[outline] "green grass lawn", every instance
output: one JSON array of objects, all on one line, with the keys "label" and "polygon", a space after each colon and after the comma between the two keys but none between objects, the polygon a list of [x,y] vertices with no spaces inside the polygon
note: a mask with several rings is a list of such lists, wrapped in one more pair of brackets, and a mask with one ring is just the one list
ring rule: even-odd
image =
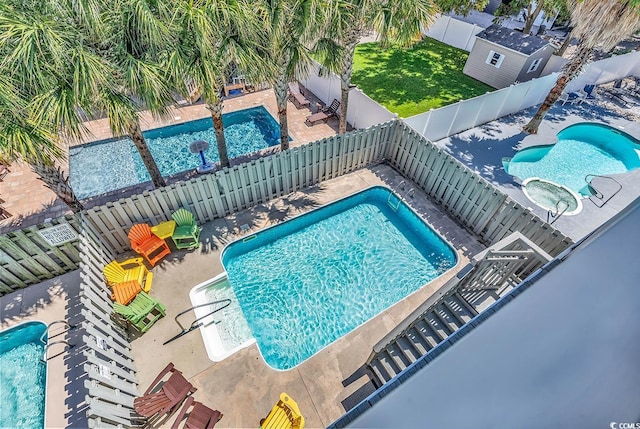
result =
[{"label": "green grass lawn", "polygon": [[396,48],[382,49],[378,43],[360,44],[356,49],[352,82],[370,97],[401,117],[408,117],[464,99],[471,98],[495,89],[466,75],[462,71],[468,56],[467,52],[442,43],[430,38],[426,38],[411,48],[405,49]]}]

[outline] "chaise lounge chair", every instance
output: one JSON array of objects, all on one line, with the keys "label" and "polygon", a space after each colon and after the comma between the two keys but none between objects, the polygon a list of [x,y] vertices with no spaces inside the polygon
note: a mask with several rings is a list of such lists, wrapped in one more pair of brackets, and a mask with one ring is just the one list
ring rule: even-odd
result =
[{"label": "chaise lounge chair", "polygon": [[304,418],[301,414],[295,401],[294,402],[284,391],[280,396],[280,400],[276,403],[266,418],[262,419],[260,423],[260,429],[303,429],[305,424]]},{"label": "chaise lounge chair", "polygon": [[144,292],[140,291],[128,305],[123,305],[114,301],[114,311],[122,316],[137,329],[142,333],[150,329],[156,321],[167,314],[165,306],[155,299],[151,297]]},{"label": "chaise lounge chair", "polygon": [[[174,368],[173,363],[169,363],[159,374],[142,396],[134,399],[134,409],[140,415],[147,418],[147,424],[157,420],[166,415],[166,418],[170,417],[180,406],[186,398],[197,390],[192,384],[187,381],[180,371]],[[168,380],[162,384],[159,383],[168,373],[172,373]]]},{"label": "chaise lounge chair", "polygon": [[169,248],[165,241],[153,234],[148,224],[137,224],[133,225],[128,235],[133,250],[140,254],[153,266],[165,256],[171,253]]},{"label": "chaise lounge chair", "polygon": [[321,121],[326,123],[330,117],[337,115],[337,111],[340,107],[340,102],[336,99],[334,99],[329,107],[321,111],[311,115],[306,118],[306,123],[312,126],[316,123]]},{"label": "chaise lounge chair", "polygon": [[177,249],[192,249],[199,246],[199,238],[201,229],[197,224],[194,214],[183,208],[180,208],[171,215],[173,219],[176,223],[176,227],[171,237]]},{"label": "chaise lounge chair", "polygon": [[189,408],[193,405],[193,409],[189,413],[185,422],[184,421],[183,429],[212,429],[223,416],[221,412],[210,408],[197,401],[191,396],[186,401],[177,418],[172,426],[172,429],[178,429]]},{"label": "chaise lounge chair", "polygon": [[300,92],[298,82],[289,82],[288,86],[289,88],[289,98],[298,109],[305,107],[309,107],[310,101]]}]

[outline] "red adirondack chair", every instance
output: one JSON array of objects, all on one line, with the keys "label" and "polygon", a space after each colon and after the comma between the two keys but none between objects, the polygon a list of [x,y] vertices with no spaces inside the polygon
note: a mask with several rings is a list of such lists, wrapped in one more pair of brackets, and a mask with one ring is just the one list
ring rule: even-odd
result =
[{"label": "red adirondack chair", "polygon": [[193,409],[189,413],[185,422],[184,421],[183,429],[212,429],[223,416],[223,415],[220,411],[212,409],[195,400],[193,397],[189,397],[172,426],[172,429],[178,429],[189,408],[193,405]]},{"label": "red adirondack chair", "polygon": [[[192,384],[188,382],[181,372],[176,369],[171,362],[159,374],[142,396],[134,399],[134,409],[140,415],[149,419],[153,419],[160,418],[164,415],[169,416],[174,413],[188,396],[197,390]],[[169,373],[172,374],[164,384],[159,385],[160,381]]]}]

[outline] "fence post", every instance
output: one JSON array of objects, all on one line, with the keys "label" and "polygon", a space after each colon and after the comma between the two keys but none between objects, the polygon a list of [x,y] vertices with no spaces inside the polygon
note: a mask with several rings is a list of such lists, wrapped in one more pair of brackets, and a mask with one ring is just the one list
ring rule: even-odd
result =
[{"label": "fence post", "polygon": [[423,129],[422,135],[426,137],[427,135],[427,131],[431,115],[432,115],[433,108],[431,108],[428,113],[425,122]]}]

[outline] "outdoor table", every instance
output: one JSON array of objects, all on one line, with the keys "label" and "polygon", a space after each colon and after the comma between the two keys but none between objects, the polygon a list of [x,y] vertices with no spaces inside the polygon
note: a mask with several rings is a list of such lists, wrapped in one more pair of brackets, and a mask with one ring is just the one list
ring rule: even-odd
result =
[{"label": "outdoor table", "polygon": [[169,221],[162,222],[150,228],[153,234],[162,239],[165,240],[170,237],[171,237],[174,232],[177,223],[173,220],[167,220]]}]

